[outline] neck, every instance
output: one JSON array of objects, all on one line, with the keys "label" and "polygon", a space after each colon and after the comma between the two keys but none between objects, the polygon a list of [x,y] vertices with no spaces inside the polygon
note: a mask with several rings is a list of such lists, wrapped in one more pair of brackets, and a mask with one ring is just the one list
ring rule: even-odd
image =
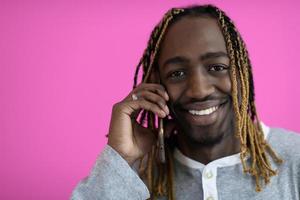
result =
[{"label": "neck", "polygon": [[240,152],[240,143],[239,139],[235,137],[233,133],[227,135],[226,136],[225,134],[221,141],[215,144],[207,145],[200,144],[196,142],[189,141],[186,137],[185,134],[178,134],[177,140],[177,144],[179,149],[184,155],[205,165],[217,159],[235,154]]}]

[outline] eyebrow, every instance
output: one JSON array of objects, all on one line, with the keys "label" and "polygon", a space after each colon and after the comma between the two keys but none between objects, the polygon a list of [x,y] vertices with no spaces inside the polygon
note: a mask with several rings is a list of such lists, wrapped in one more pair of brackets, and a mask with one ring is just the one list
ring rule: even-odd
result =
[{"label": "eyebrow", "polygon": [[209,52],[201,56],[200,57],[201,60],[204,60],[212,58],[223,57],[227,57],[229,58],[227,53],[223,52],[224,51],[220,51],[218,52]]},{"label": "eyebrow", "polygon": [[[203,61],[208,59],[221,57],[225,57],[229,58],[227,53],[226,53],[222,51],[217,51],[219,52],[209,52],[205,54],[200,56],[199,59]],[[164,66],[171,64],[180,64],[189,62],[189,60],[187,58],[179,56],[177,56],[172,58],[171,58],[165,61],[163,65]]]}]

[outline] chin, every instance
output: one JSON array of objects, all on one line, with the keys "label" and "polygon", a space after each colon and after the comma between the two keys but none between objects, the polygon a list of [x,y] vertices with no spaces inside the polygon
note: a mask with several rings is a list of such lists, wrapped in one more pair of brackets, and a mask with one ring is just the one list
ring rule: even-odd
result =
[{"label": "chin", "polygon": [[199,117],[195,117],[186,112],[181,109],[174,109],[175,118],[180,128],[179,134],[183,134],[179,137],[186,140],[192,144],[210,146],[220,143],[223,139],[229,135],[233,134],[234,128],[234,123],[235,119],[231,101],[227,101],[226,103],[222,105],[213,113],[207,116]]},{"label": "chin", "polygon": [[217,131],[219,132],[212,131],[211,132],[210,127],[200,127],[202,128],[196,127],[198,128],[190,128],[187,130],[183,130],[181,134],[183,134],[182,136],[190,142],[188,143],[191,143],[195,145],[208,146],[212,146],[221,142],[224,137],[225,133],[224,131]]}]

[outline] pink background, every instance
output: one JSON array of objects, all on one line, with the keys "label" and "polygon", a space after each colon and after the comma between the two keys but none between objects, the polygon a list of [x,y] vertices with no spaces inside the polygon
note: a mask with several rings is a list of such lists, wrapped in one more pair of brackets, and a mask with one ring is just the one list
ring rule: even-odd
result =
[{"label": "pink background", "polygon": [[132,87],[134,69],[145,47],[150,32],[166,10],[174,6],[211,2],[225,10],[234,20],[247,43],[251,56],[254,69],[257,103],[261,119],[268,125],[283,127],[300,132],[300,124],[298,118],[300,107],[299,78],[300,70],[298,61],[300,49],[300,11],[300,1],[276,1],[272,0],[268,1],[186,1],[88,1],[6,1],[0,0],[0,119],[0,199],[10,200],[17,199],[69,199],[72,190],[79,181],[88,174],[97,156],[106,143],[105,133],[107,133],[112,105],[127,95]]}]

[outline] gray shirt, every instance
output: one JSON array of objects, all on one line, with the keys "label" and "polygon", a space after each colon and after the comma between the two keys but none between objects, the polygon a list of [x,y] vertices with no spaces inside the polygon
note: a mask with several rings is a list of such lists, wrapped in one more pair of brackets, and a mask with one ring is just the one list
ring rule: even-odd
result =
[{"label": "gray shirt", "polygon": [[[174,166],[175,198],[178,200],[237,200],[245,199],[262,200],[300,200],[300,135],[293,132],[277,128],[270,128],[262,124],[265,137],[271,146],[284,160],[283,165],[277,165],[270,159],[273,167],[279,171],[278,176],[273,176],[270,183],[263,188],[262,192],[255,192],[255,181],[249,174],[243,174],[242,165],[238,154],[236,154],[218,159],[211,162],[206,165],[191,159],[182,154],[177,148],[174,152]],[[133,200],[144,200],[150,197],[149,191],[144,183],[137,174],[119,154],[114,149],[107,145],[99,156],[89,176],[84,179],[77,185],[72,194],[72,200]],[[164,200],[168,198],[163,197],[158,200]]]}]

